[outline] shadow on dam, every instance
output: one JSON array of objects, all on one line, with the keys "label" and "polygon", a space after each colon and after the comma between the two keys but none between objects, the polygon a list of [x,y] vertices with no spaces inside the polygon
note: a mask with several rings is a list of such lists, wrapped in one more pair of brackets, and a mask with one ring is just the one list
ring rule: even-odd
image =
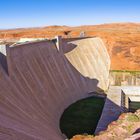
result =
[{"label": "shadow on dam", "polygon": [[64,136],[64,137],[71,138],[75,135],[79,134],[84,135],[93,135],[96,129],[97,125],[102,113],[103,108],[106,98],[105,94],[103,92],[102,94],[95,92],[91,93],[88,93],[92,95],[91,96],[77,101],[75,102],[65,109],[61,117],[60,122],[60,127],[61,131]]},{"label": "shadow on dam", "polygon": [[[0,88],[3,90],[0,90],[0,139],[6,139],[4,140],[12,139],[23,140],[21,139],[32,140],[63,140],[63,136],[61,133],[59,126],[61,116],[64,111],[68,106],[77,101],[94,95],[91,93],[97,92],[99,93],[105,90],[108,86],[108,82],[109,66],[106,64],[108,60],[103,58],[107,56],[106,55],[103,47],[98,46],[103,43],[98,39],[85,39],[84,41],[91,42],[86,46],[85,44],[81,50],[81,46],[70,43],[70,45],[66,42],[62,45],[64,48],[57,48],[56,44],[52,41],[44,41],[19,44],[11,47],[7,47],[7,57],[8,71],[9,75],[5,72],[2,66],[0,66]],[[94,61],[97,57],[103,61],[99,63]],[[99,49],[103,51],[101,55]],[[67,45],[69,48],[64,49]],[[94,44],[97,47],[93,47]],[[75,68],[75,62],[77,65]],[[76,51],[77,47],[79,50]],[[101,69],[102,64],[103,68]],[[96,63],[96,65],[92,64]]]},{"label": "shadow on dam", "polygon": [[0,53],[0,64],[3,68],[8,75],[8,69],[6,56],[4,54]]}]

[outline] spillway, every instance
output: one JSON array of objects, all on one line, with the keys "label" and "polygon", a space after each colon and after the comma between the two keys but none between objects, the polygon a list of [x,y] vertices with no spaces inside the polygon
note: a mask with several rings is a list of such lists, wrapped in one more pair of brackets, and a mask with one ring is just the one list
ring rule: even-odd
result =
[{"label": "spillway", "polygon": [[2,65],[0,65],[0,140],[62,140],[64,139],[59,127],[59,121],[62,114],[65,109],[71,104],[80,99],[85,98],[91,96],[89,93],[96,91],[99,92],[108,88],[109,84],[109,79],[110,59],[104,44],[100,38],[87,38],[85,39],[75,39],[74,41],[62,39],[56,42],[52,40],[48,40],[19,44],[12,46],[6,46],[6,53],[7,69],[6,71]]}]

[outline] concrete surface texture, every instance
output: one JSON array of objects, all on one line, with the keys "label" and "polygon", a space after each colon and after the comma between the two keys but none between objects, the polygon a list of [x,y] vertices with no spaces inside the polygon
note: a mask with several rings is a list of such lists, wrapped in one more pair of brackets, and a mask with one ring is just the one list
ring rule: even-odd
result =
[{"label": "concrete surface texture", "polygon": [[140,86],[140,72],[133,71],[131,72],[110,72],[110,79],[109,77],[110,81],[110,85],[117,86]]},{"label": "concrete surface texture", "polygon": [[116,86],[110,86],[107,94],[107,98],[105,103],[101,117],[98,123],[97,127],[95,131],[95,134],[97,134],[101,131],[106,130],[108,125],[113,121],[117,120],[120,115],[123,111],[122,99],[122,95],[121,88]]},{"label": "concrete surface texture", "polygon": [[[90,78],[91,79],[98,79],[99,81],[99,82],[98,86],[103,89],[106,89],[107,85],[108,87],[109,81],[108,73],[108,69],[110,66],[110,59],[105,46],[100,38],[92,38],[88,39],[84,39],[79,41],[73,41],[72,44],[79,47],[77,47],[70,52],[66,53],[66,56],[70,62],[80,73],[86,77]],[[92,83],[91,82],[91,87],[92,87]],[[89,89],[90,91],[90,86]],[[92,88],[91,89],[92,92]],[[100,74],[101,73],[103,74]]]},{"label": "concrete surface texture", "polygon": [[102,131],[107,129],[108,125],[112,122],[117,120],[121,113],[128,111],[129,107],[129,100],[134,101],[140,102],[140,87],[138,86],[110,86],[108,91],[107,93],[107,97],[103,110],[101,117],[99,121],[96,129],[95,132],[97,134]]},{"label": "concrete surface texture", "polygon": [[52,41],[43,41],[30,43],[26,43],[6,48],[8,71],[6,72],[0,64],[0,134],[0,140],[64,140],[63,136],[60,131],[59,126],[59,120],[65,108],[74,102],[80,99],[91,96],[87,93],[101,89],[106,90],[108,87],[108,81],[110,65],[110,60],[104,45],[102,41],[98,38],[89,38],[91,39],[78,40],[73,42],[61,44],[59,47],[62,47],[61,51],[58,50],[55,43]]},{"label": "concrete surface texture", "polygon": [[129,100],[133,102],[139,102],[140,100],[140,87],[138,86],[121,86],[121,88],[124,93],[126,97],[126,101],[125,101],[127,106],[128,103],[128,109],[129,107]]},{"label": "concrete surface texture", "polygon": [[140,87],[138,86],[121,86],[121,88],[126,95],[132,95],[133,93],[134,97],[136,95],[140,95]]}]

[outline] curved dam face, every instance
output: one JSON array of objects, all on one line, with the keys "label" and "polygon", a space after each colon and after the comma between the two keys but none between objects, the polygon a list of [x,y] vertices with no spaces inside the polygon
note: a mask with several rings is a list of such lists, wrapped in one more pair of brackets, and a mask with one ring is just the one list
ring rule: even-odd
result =
[{"label": "curved dam face", "polygon": [[110,60],[108,54],[104,45],[100,38],[90,38],[69,42],[61,41],[56,44],[52,41],[43,41],[31,43],[28,43],[7,47],[6,48],[8,71],[8,75],[5,71],[1,65],[0,68],[0,135],[0,139],[7,140],[52,140],[64,140],[63,136],[60,131],[59,126],[59,121],[64,109],[74,102],[80,99],[91,96],[89,93],[100,90],[100,89],[105,90],[108,88],[109,80],[109,76]]}]

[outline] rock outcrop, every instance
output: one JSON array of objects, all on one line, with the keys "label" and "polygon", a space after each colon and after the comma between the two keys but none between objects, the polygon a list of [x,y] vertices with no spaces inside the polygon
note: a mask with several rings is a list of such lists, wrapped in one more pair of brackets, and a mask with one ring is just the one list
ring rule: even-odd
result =
[{"label": "rock outcrop", "polygon": [[108,126],[107,130],[100,132],[97,136],[93,136],[89,135],[90,136],[84,136],[78,135],[73,137],[71,140],[139,140],[140,138],[140,110],[138,110],[134,113],[125,113],[121,114],[118,120],[113,122],[110,124]]}]

